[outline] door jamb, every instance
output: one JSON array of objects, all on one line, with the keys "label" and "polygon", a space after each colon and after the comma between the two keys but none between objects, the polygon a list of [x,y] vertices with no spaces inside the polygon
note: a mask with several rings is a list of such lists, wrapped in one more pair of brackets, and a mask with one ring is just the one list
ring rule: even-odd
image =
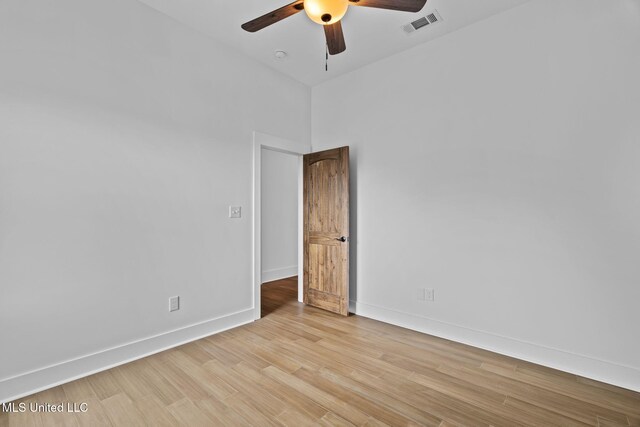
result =
[{"label": "door jamb", "polygon": [[311,152],[310,144],[293,141],[254,131],[253,136],[253,223],[252,231],[253,263],[252,279],[254,319],[258,320],[261,316],[261,294],[262,276],[261,253],[261,152],[262,148],[295,155],[299,157],[298,178],[298,300],[302,302],[303,266],[303,181],[302,167],[303,163],[302,156]]}]

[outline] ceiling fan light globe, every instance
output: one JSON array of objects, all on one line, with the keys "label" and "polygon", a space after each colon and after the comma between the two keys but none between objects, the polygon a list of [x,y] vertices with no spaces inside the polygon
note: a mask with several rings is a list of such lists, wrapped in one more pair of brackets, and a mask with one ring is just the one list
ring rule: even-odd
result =
[{"label": "ceiling fan light globe", "polygon": [[[308,17],[313,21],[321,25],[330,25],[339,21],[346,13],[348,6],[348,0],[304,0],[304,9]],[[327,15],[331,18],[327,20]]]}]

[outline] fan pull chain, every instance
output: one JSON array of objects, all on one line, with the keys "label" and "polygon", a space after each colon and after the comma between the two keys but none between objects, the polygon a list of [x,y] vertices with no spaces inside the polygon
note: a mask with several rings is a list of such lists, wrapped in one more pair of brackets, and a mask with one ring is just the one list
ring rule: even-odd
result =
[{"label": "fan pull chain", "polygon": [[325,71],[328,71],[328,56],[329,58],[328,51],[328,45],[325,45],[326,50],[325,55]]}]

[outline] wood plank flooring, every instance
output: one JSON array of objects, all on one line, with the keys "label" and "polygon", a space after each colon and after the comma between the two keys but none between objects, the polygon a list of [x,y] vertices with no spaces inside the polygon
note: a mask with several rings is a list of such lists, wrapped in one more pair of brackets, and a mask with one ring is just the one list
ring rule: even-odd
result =
[{"label": "wood plank flooring", "polygon": [[297,285],[295,277],[266,284],[263,288],[263,318],[259,321],[185,345],[36,394],[15,403],[46,402],[87,402],[89,412],[76,414],[38,413],[0,413],[0,426],[143,426],[216,426],[220,425],[259,426],[382,426],[420,425],[431,426],[514,426],[527,425],[550,426],[640,426],[640,394],[627,390],[357,316],[343,317],[299,304],[296,300]]}]

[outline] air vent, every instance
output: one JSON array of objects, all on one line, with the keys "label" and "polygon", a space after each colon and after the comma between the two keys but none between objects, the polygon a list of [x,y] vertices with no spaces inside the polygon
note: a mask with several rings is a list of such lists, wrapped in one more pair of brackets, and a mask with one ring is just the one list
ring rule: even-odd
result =
[{"label": "air vent", "polygon": [[410,23],[411,26],[416,30],[417,30],[422,27],[430,24],[429,20],[425,17],[423,17],[419,19]]},{"label": "air vent", "polygon": [[408,34],[414,33],[415,31],[442,21],[442,17],[436,10],[432,10],[434,11],[426,15],[403,26],[402,29]]}]

